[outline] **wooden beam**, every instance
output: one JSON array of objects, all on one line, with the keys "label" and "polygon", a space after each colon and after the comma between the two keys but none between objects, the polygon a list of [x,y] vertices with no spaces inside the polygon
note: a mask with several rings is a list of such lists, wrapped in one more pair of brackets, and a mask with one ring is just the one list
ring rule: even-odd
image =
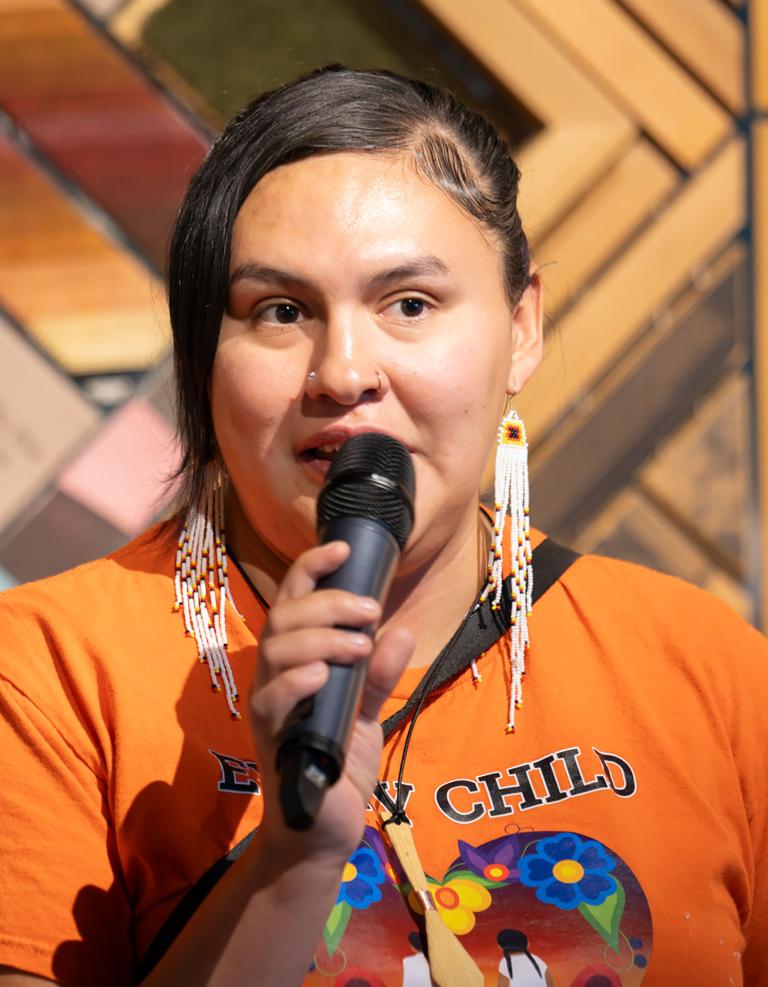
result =
[{"label": "wooden beam", "polygon": [[752,239],[753,261],[752,274],[753,296],[756,422],[755,446],[757,458],[758,515],[760,519],[759,607],[763,629],[768,625],[768,120],[764,119],[752,124],[752,161],[753,191]]},{"label": "wooden beam", "polygon": [[768,4],[763,0],[751,0],[748,10],[751,57],[750,62],[751,102],[753,111],[768,112]]},{"label": "wooden beam", "polygon": [[744,64],[745,42],[743,21],[717,0],[622,0],[623,4],[719,97],[733,113],[742,114],[745,106],[744,81]]},{"label": "wooden beam", "polygon": [[167,347],[170,338],[162,285],[149,271],[94,226],[75,207],[42,172],[7,140],[0,137],[0,212],[3,216],[0,238],[0,302],[63,368],[74,374],[143,369],[155,361]]},{"label": "wooden beam", "polygon": [[673,189],[678,179],[678,173],[672,164],[646,141],[640,140],[628,150],[616,165],[579,203],[535,251],[536,262],[542,266],[547,313],[554,317],[571,297],[581,292],[587,282]]},{"label": "wooden beam", "polygon": [[582,552],[596,552],[600,554],[623,555],[622,548],[628,549],[627,555],[637,560],[639,554],[661,570],[679,576],[712,592],[748,619],[753,616],[752,600],[745,588],[718,567],[640,490],[627,488],[611,504],[599,518],[584,531],[573,545]]},{"label": "wooden beam", "polygon": [[624,12],[611,0],[545,0],[513,0],[517,5],[540,23],[575,62],[583,67],[619,105],[683,167],[693,168],[715,150],[733,128],[733,119],[691,77],[686,71],[657,44]]},{"label": "wooden beam", "polygon": [[420,0],[421,4],[492,76],[543,124],[543,131],[524,147],[517,158],[525,177],[521,186],[521,210],[534,239],[541,236],[613,164],[633,141],[635,127],[598,85],[535,24],[530,17],[507,0],[486,0],[472,7],[463,0]]},{"label": "wooden beam", "polygon": [[529,438],[539,442],[562,415],[581,400],[588,400],[590,384],[607,370],[640,329],[685,285],[686,281],[743,227],[745,219],[744,143],[736,137],[699,173],[689,181],[655,223],[625,252],[577,305],[555,326],[544,361],[519,399],[519,410],[525,414]]},{"label": "wooden beam", "polygon": [[733,270],[744,263],[744,247],[732,243],[696,283],[668,310],[669,316],[625,352],[615,369],[592,390],[591,401],[566,418],[552,433],[549,440],[535,449],[531,458],[532,487],[536,508],[536,523],[552,536],[569,544],[580,527],[624,486],[631,482],[646,461],[688,416],[728,369],[744,364],[743,326],[732,315],[745,282]]}]

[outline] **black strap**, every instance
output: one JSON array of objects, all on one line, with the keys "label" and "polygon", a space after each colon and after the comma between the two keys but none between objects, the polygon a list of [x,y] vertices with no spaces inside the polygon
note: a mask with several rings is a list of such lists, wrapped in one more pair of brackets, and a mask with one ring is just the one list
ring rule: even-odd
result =
[{"label": "black strap", "polygon": [[[482,606],[472,610],[462,626],[458,635],[453,637],[428,669],[403,707],[385,720],[382,725],[385,740],[403,723],[419,704],[427,689],[430,696],[467,668],[499,640],[508,631],[511,609],[511,576],[503,582],[500,606],[494,611],[488,598]],[[579,557],[579,553],[546,538],[533,552],[533,588],[532,601],[534,605]],[[432,676],[432,668],[439,666],[437,674]]]},{"label": "black strap", "polygon": [[[464,670],[500,639],[508,629],[511,604],[509,576],[503,585],[500,609],[493,611],[489,601],[472,611],[460,629],[432,664],[406,703],[382,724],[385,739],[404,722],[424,698],[425,688],[431,695]],[[244,851],[255,835],[255,829],[211,866],[185,894],[157,934],[137,966],[136,979],[137,985],[149,975],[207,895],[233,863]],[[533,603],[539,600],[578,558],[580,554],[546,538],[533,552]],[[438,673],[431,682],[431,669],[439,665]]]}]

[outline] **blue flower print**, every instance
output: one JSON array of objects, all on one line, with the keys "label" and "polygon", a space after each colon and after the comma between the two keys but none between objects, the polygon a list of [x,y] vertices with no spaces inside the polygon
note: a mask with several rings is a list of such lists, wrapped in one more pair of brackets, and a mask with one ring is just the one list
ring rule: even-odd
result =
[{"label": "blue flower print", "polygon": [[584,840],[575,834],[563,833],[552,837],[541,839],[537,842],[535,852],[523,855],[518,862],[520,883],[536,889],[536,895],[539,900],[565,910],[577,909],[581,904],[598,906],[617,890],[616,880],[607,873],[615,867],[616,862],[596,840]]},{"label": "blue flower print", "polygon": [[363,910],[382,899],[380,887],[384,882],[385,874],[377,855],[371,848],[361,846],[354,852],[345,866],[336,903],[345,902],[355,909]]}]

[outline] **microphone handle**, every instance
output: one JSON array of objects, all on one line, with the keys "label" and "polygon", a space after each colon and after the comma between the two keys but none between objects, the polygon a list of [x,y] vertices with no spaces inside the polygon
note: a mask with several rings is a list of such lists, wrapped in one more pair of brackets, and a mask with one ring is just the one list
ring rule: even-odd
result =
[{"label": "microphone handle", "polygon": [[[359,661],[349,665],[329,662],[329,679],[318,693],[301,701],[289,715],[280,733],[276,767],[281,774],[280,801],[286,824],[291,828],[301,830],[311,826],[327,789],[337,781],[343,769],[346,750],[358,711],[368,661]],[[339,588],[384,602],[390,586],[400,552],[396,539],[384,525],[368,518],[342,516],[329,521],[324,532],[323,543],[338,540],[346,541],[351,549],[348,559],[338,570],[318,581],[317,589]],[[361,630],[373,637],[375,628],[371,625]]]}]

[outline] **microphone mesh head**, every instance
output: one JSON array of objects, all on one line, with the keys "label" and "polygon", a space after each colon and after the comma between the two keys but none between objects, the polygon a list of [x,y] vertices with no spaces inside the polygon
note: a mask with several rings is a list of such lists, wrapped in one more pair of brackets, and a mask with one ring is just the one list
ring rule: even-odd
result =
[{"label": "microphone mesh head", "polygon": [[371,432],[353,436],[344,443],[333,460],[318,501],[317,512],[318,531],[322,534],[329,521],[341,517],[364,517],[381,523],[391,532],[402,550],[413,526],[413,503],[415,491],[415,476],[411,455],[403,444],[390,436]]}]

